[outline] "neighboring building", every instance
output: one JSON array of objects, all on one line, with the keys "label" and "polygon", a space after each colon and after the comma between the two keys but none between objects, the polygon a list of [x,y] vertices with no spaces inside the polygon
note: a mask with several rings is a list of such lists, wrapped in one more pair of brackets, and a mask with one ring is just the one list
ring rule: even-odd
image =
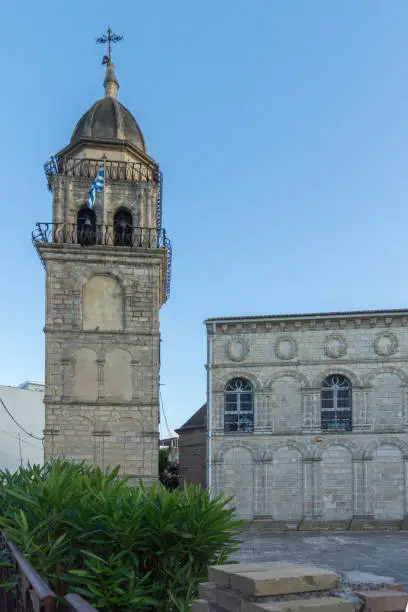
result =
[{"label": "neighboring building", "polygon": [[180,484],[182,487],[184,482],[196,484],[201,484],[204,488],[206,485],[206,443],[207,439],[206,430],[207,404],[204,404],[186,423],[176,430],[179,436],[179,462]]},{"label": "neighboring building", "polygon": [[[234,497],[238,515],[247,519],[256,519],[271,526],[295,528],[312,528],[327,524],[345,527],[384,522],[397,527],[408,521],[408,310],[226,318],[208,319],[206,323],[208,336],[209,440],[209,483],[214,495],[224,492]],[[183,446],[180,435],[181,456]]]},{"label": "neighboring building", "polygon": [[168,432],[173,434],[171,437],[160,440],[160,448],[167,448],[169,451],[169,459],[172,463],[177,464],[179,463],[179,437],[176,432]]},{"label": "neighboring building", "polygon": [[[44,426],[44,385],[27,381],[17,387],[0,385],[0,469],[8,469],[13,472],[22,464],[44,464],[44,451],[42,441]],[[33,434],[34,438],[27,434]]]},{"label": "neighboring building", "polygon": [[[118,83],[110,57],[106,57],[105,97],[95,103],[78,122],[68,145],[46,164],[46,173],[52,197],[52,223],[38,224],[32,238],[46,270],[46,309],[45,458],[65,457],[75,461],[85,460],[103,467],[121,465],[121,474],[152,484],[158,479],[160,334],[159,327],[159,309],[166,300],[169,288],[169,243],[161,226],[161,175],[157,162],[148,155],[143,135],[134,117],[117,99]],[[89,190],[102,167],[105,174],[105,190],[88,206]]]}]

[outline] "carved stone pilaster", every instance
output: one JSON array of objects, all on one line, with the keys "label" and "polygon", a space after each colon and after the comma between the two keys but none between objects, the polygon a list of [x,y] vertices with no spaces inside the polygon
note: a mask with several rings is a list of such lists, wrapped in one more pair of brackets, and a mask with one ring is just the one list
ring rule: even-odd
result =
[{"label": "carved stone pilaster", "polygon": [[365,491],[364,492],[364,517],[373,517],[374,513],[374,509],[372,480],[372,471],[373,469],[372,458],[365,458],[363,462],[363,474]]},{"label": "carved stone pilaster", "polygon": [[212,429],[220,432],[224,430],[224,393],[215,393],[213,396],[213,407],[212,405],[213,414]]},{"label": "carved stone pilaster", "polygon": [[81,305],[81,291],[72,291],[72,326],[77,329],[82,328]]},{"label": "carved stone pilaster", "polygon": [[264,423],[265,428],[269,431],[271,431],[272,427],[272,416],[273,418],[272,412],[272,408],[271,393],[267,391],[264,395]]},{"label": "carved stone pilaster", "polygon": [[404,429],[408,429],[408,388],[407,384],[402,386],[403,392],[403,423]]},{"label": "carved stone pilaster", "polygon": [[268,458],[263,460],[263,473],[264,493],[264,497],[263,514],[269,517],[272,513],[272,507],[273,485],[273,462],[272,458]]},{"label": "carved stone pilaster", "polygon": [[254,502],[253,513],[256,517],[264,514],[265,496],[265,489],[264,466],[264,462],[260,460],[254,460]]},{"label": "carved stone pilaster", "polygon": [[320,458],[305,458],[303,461],[303,480],[304,502],[304,519],[312,519],[320,515],[320,506],[319,487],[320,477],[318,472],[320,471]]},{"label": "carved stone pilaster", "polygon": [[68,359],[62,359],[60,367],[60,381],[61,379],[60,387],[61,391],[60,398],[62,400],[69,398],[69,387],[68,382],[71,378],[70,373],[71,361]]},{"label": "carved stone pilaster", "polygon": [[353,423],[353,431],[366,431],[371,429],[371,425],[368,421],[367,406],[368,408],[368,393],[367,388],[363,387],[353,387],[353,403],[352,407]]},{"label": "carved stone pilaster", "polygon": [[364,461],[362,458],[356,459],[356,457],[353,461],[353,513],[354,517],[360,517],[364,516],[365,512],[365,503],[366,487],[365,476]]},{"label": "carved stone pilaster", "polygon": [[406,454],[403,458],[404,472],[404,514],[405,520],[408,520],[408,457]]},{"label": "carved stone pilaster", "polygon": [[264,430],[266,426],[266,395],[261,392],[257,392],[254,396],[254,430]]},{"label": "carved stone pilaster", "polygon": [[137,379],[139,363],[136,359],[131,361],[132,373],[132,400],[136,402],[137,396]]},{"label": "carved stone pilaster", "polygon": [[104,398],[104,369],[105,361],[98,358],[97,363],[97,374],[98,382],[97,380],[98,386],[98,398],[99,400]]},{"label": "carved stone pilaster", "polygon": [[312,433],[320,431],[320,389],[302,389],[302,428],[304,433]]}]

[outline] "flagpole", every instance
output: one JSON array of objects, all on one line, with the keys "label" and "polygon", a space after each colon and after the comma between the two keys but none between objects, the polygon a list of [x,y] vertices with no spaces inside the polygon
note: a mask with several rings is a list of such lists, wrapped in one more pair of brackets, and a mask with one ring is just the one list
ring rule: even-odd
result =
[{"label": "flagpole", "polygon": [[103,214],[105,219],[106,219],[105,208],[105,199],[106,181],[106,169],[105,165],[106,155],[104,155],[103,158],[103,175],[104,179],[103,190]]}]

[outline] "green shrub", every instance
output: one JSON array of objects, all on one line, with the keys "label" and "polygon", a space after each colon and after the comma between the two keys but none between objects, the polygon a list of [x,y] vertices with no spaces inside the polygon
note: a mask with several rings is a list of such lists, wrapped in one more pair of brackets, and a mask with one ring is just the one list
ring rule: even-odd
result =
[{"label": "green shrub", "polygon": [[236,538],[243,526],[243,522],[235,520],[233,510],[226,508],[227,500],[219,498],[211,500],[206,490],[190,485],[181,490],[170,491],[160,484],[150,489],[130,486],[126,480],[118,478],[118,469],[102,471],[100,468],[57,461],[42,467],[21,468],[16,473],[0,472],[0,526],[57,593],[78,592],[97,608],[111,612],[119,610],[187,610],[196,593],[197,584],[206,579],[208,565],[224,563],[239,546]]}]

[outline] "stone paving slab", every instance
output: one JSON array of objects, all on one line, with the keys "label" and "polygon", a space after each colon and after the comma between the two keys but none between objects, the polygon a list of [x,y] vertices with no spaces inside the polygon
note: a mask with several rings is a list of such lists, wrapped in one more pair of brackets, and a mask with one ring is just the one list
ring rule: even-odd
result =
[{"label": "stone paving slab", "polygon": [[340,572],[364,572],[372,575],[375,583],[375,576],[379,576],[392,579],[398,583],[402,583],[408,592],[408,531],[396,531],[383,533],[367,532],[343,532],[310,534],[302,532],[291,532],[283,534],[255,534],[247,533],[241,536],[241,551],[232,556],[230,560],[245,563],[253,562],[274,561],[307,564]]}]

